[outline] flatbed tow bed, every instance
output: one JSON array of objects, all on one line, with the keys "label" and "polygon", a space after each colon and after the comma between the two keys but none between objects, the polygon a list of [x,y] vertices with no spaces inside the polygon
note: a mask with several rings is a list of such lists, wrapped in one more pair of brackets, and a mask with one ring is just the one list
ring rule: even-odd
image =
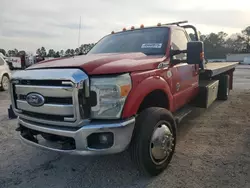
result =
[{"label": "flatbed tow bed", "polygon": [[235,67],[240,63],[236,62],[222,62],[216,63],[210,62],[206,64],[202,73],[201,72],[201,76],[209,77],[213,77],[225,72],[232,71],[234,71]]}]

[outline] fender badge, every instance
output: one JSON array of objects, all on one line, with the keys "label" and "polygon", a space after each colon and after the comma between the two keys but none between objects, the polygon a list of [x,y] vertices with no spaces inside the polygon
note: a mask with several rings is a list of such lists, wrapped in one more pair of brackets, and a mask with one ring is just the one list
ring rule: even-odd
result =
[{"label": "fender badge", "polygon": [[172,75],[172,72],[170,71],[171,70],[167,71],[167,76],[169,79]]},{"label": "fender badge", "polygon": [[162,62],[158,64],[158,67],[159,69],[167,67],[169,64],[169,62],[167,60],[166,62]]}]

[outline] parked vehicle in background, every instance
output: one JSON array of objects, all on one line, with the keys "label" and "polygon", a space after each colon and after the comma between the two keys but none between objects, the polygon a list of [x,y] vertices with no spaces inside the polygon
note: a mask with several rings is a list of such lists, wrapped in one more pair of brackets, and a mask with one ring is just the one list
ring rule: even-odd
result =
[{"label": "parked vehicle in background", "polygon": [[12,70],[17,69],[25,69],[23,68],[24,66],[24,59],[22,63],[22,57],[7,57],[7,61],[11,64],[11,69],[14,69]]},{"label": "parked vehicle in background", "polygon": [[3,90],[8,90],[9,86],[9,81],[11,73],[9,67],[8,63],[5,61],[5,57],[4,56],[0,56],[0,89]]},{"label": "parked vehicle in background", "polygon": [[245,57],[242,63],[240,64],[245,64],[250,65],[250,55],[249,57]]},{"label": "parked vehicle in background", "polygon": [[44,60],[44,58],[38,56],[28,55],[21,55],[14,57],[10,56],[12,57],[6,57],[6,60],[10,66],[10,69],[13,70],[23,70],[28,67],[40,61]]},{"label": "parked vehicle in background", "polygon": [[[190,105],[207,109],[216,99],[227,100],[233,83],[233,73],[237,63],[224,62],[220,63],[204,63],[204,47],[194,26],[190,25],[179,25],[187,22],[174,23],[147,27],[142,26],[137,29],[133,27],[129,30],[110,34],[99,41],[90,51],[87,55],[43,61],[44,62],[32,66],[25,70],[16,72],[11,81],[11,95],[13,108],[18,117],[18,131],[23,142],[30,145],[58,152],[81,155],[94,155],[119,153],[129,148],[132,157],[139,169],[151,175],[157,175],[167,167],[171,160],[175,149],[177,138],[177,125],[192,109]],[[195,32],[195,41],[191,41],[186,31],[187,27]]]}]

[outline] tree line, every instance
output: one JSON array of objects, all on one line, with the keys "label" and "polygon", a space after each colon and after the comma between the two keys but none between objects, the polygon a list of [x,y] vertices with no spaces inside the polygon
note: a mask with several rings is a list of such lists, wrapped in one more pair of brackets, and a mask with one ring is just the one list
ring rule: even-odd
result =
[{"label": "tree line", "polygon": [[[242,29],[241,33],[237,33],[233,34],[230,37],[227,33],[220,31],[222,32],[215,33],[213,32],[207,35],[200,34],[200,40],[203,41],[204,45],[204,49],[205,57],[208,59],[226,58],[226,55],[232,53],[250,53],[250,25],[243,30]],[[194,40],[194,36],[193,34],[189,34],[190,38]]]},{"label": "tree line", "polygon": [[[205,58],[209,59],[225,58],[226,54],[233,53],[250,53],[250,26],[248,26],[239,33],[235,33],[230,36],[226,33],[221,31],[222,32],[215,33],[213,32],[207,35],[201,34],[200,33],[200,38],[204,43]],[[56,51],[53,49],[46,50],[44,46],[36,50],[37,55],[41,57],[54,57],[54,58],[58,57],[71,56],[78,55],[87,54],[90,49],[96,44],[92,43],[90,44],[84,44],[79,47],[80,48]],[[17,49],[5,51],[4,49],[0,49],[0,52],[7,56],[16,56],[21,55],[27,53],[23,50],[19,51]],[[193,34],[189,34],[190,38],[194,40],[194,36]]]},{"label": "tree line", "polygon": [[[91,44],[82,44],[79,48],[73,49],[68,49],[64,51],[65,50],[56,51],[53,49],[46,50],[46,48],[44,47],[39,48],[36,50],[36,54],[40,57],[44,58],[47,57],[51,57],[55,58],[69,56],[83,55],[88,53],[93,46],[96,45],[93,43],[89,43]],[[17,49],[10,50],[0,49],[0,53],[1,53],[6,56],[14,57],[17,56],[25,55],[28,53],[23,50],[20,50],[20,51]]]}]

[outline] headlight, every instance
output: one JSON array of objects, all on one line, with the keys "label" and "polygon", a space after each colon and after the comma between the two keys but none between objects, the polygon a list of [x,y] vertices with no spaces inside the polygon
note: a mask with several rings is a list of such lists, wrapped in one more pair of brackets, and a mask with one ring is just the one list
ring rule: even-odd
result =
[{"label": "headlight", "polygon": [[95,77],[91,78],[91,91],[97,92],[96,93],[97,102],[96,106],[92,107],[91,108],[91,117],[97,119],[116,119],[120,118],[123,107],[126,99],[132,87],[131,83],[131,79],[129,74],[124,74],[119,76],[103,77]]}]

